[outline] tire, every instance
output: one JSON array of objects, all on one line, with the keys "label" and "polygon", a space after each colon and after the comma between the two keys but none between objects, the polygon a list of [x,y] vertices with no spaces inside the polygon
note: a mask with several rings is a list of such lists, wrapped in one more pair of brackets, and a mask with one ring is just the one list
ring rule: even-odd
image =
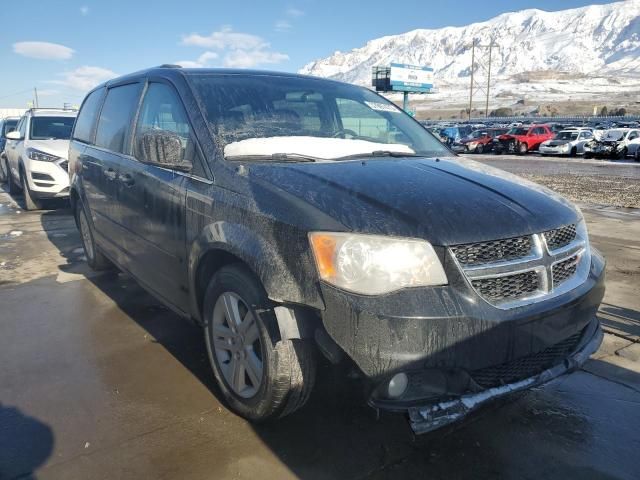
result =
[{"label": "tire", "polygon": [[623,160],[625,160],[627,155],[628,151],[627,147],[624,147],[621,151],[618,156],[618,159]]},{"label": "tire", "polygon": [[20,177],[22,186],[22,188],[24,199],[25,209],[28,211],[40,210],[42,207],[42,203],[38,199],[34,198],[30,190],[26,176],[26,174],[22,169]]},{"label": "tire", "polygon": [[7,174],[7,180],[8,190],[9,194],[14,195],[18,193],[20,189],[18,185],[14,182],[13,176],[9,168],[9,163],[7,159],[5,159],[5,166]]},{"label": "tire", "polygon": [[78,201],[75,214],[76,216],[76,222],[80,235],[87,263],[91,269],[96,271],[107,270],[113,268],[113,264],[108,259],[100,250],[100,248],[96,245],[86,211],[82,204]]},{"label": "tire", "polygon": [[4,184],[7,180],[6,159],[2,156],[0,156],[0,184]]},{"label": "tire", "polygon": [[573,147],[570,152],[569,156],[572,157],[576,157],[577,153],[577,147]]},{"label": "tire", "polygon": [[[219,387],[230,410],[250,421],[259,422],[284,417],[301,408],[307,401],[314,385],[316,370],[315,348],[312,342],[300,339],[274,340],[270,332],[277,332],[278,328],[273,306],[259,280],[241,263],[222,267],[212,278],[205,293],[203,309],[205,324],[205,339],[210,362]],[[231,322],[229,312],[238,312],[235,317],[241,321]]]},{"label": "tire", "polygon": [[520,143],[518,146],[518,154],[523,155],[527,153],[528,151],[528,147],[526,143]]},{"label": "tire", "polygon": [[634,161],[636,162],[640,162],[640,148],[637,148],[634,154]]}]

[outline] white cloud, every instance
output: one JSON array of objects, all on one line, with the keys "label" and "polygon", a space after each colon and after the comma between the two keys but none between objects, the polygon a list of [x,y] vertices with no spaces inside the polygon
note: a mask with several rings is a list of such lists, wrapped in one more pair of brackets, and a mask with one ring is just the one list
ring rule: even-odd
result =
[{"label": "white cloud", "polygon": [[209,36],[204,36],[197,34],[190,34],[182,38],[182,45],[204,47],[202,48],[227,49],[252,49],[264,47],[266,44],[261,37],[251,34],[239,32],[234,32],[230,26],[224,26],[218,31],[212,32]]},{"label": "white cloud", "polygon": [[63,45],[48,42],[28,41],[23,42],[18,42],[13,44],[13,51],[17,54],[32,58],[56,60],[66,60],[71,58],[75,52],[70,48]]},{"label": "white cloud", "polygon": [[280,19],[276,22],[274,27],[275,31],[280,32],[284,32],[289,31],[292,27],[291,23],[289,21]]},{"label": "white cloud", "polygon": [[299,9],[293,7],[289,7],[285,12],[287,16],[297,18],[305,15],[305,12]]},{"label": "white cloud", "polygon": [[61,73],[60,75],[64,78],[61,80],[50,81],[53,83],[64,85],[77,90],[86,91],[101,83],[117,76],[115,72],[104,68],[92,66],[83,66],[74,70]]},{"label": "white cloud", "polygon": [[194,33],[182,37],[181,45],[193,46],[211,49],[201,54],[196,60],[184,60],[177,63],[185,67],[202,67],[211,66],[212,61],[221,58],[221,64],[226,67],[247,68],[262,64],[270,64],[279,63],[289,59],[288,54],[272,51],[269,43],[259,36],[241,32],[236,32],[229,26],[223,26],[221,29],[205,36]]},{"label": "white cloud", "polygon": [[215,52],[207,51],[198,57],[196,61],[186,60],[175,62],[185,68],[200,68],[210,66],[210,61],[218,58],[219,54]]},{"label": "white cloud", "polygon": [[89,12],[89,7],[85,5],[84,5],[80,7],[80,12],[82,16],[87,16]]},{"label": "white cloud", "polygon": [[235,50],[224,57],[224,66],[232,68],[248,68],[263,64],[275,64],[280,63],[289,59],[288,55],[276,52],[272,52],[263,50],[248,51],[240,50]]}]

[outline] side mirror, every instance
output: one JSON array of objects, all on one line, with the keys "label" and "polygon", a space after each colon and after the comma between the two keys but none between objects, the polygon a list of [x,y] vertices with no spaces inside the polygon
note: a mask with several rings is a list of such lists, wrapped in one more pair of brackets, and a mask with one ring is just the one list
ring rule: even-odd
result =
[{"label": "side mirror", "polygon": [[174,132],[163,130],[152,130],[144,133],[140,138],[138,142],[138,153],[142,161],[148,163],[167,168],[185,171],[190,171],[192,166],[189,161],[183,161],[183,147],[181,138]]},{"label": "side mirror", "polygon": [[7,133],[6,134],[6,138],[9,140],[22,140],[23,138],[20,132],[16,130],[14,130]]}]

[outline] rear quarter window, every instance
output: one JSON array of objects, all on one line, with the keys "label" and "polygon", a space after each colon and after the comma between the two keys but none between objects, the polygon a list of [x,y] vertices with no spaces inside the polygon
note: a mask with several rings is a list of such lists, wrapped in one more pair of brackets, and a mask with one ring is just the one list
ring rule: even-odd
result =
[{"label": "rear quarter window", "polygon": [[73,133],[73,138],[85,143],[92,143],[93,139],[93,131],[97,120],[97,116],[101,105],[104,93],[104,87],[89,94],[85,100],[78,115]]},{"label": "rear quarter window", "polygon": [[131,127],[133,116],[137,109],[142,85],[139,82],[116,87],[109,89],[103,106],[100,115],[96,131],[95,145],[102,147],[117,153],[129,153],[128,145],[131,132]]}]

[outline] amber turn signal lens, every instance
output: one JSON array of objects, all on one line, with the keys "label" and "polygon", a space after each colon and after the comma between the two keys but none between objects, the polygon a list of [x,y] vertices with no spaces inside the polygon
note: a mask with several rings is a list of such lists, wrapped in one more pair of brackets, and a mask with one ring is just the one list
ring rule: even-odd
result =
[{"label": "amber turn signal lens", "polygon": [[336,251],[336,240],[331,236],[320,233],[312,233],[310,236],[310,240],[319,272],[321,278],[325,279],[333,277],[336,273],[334,260]]}]

